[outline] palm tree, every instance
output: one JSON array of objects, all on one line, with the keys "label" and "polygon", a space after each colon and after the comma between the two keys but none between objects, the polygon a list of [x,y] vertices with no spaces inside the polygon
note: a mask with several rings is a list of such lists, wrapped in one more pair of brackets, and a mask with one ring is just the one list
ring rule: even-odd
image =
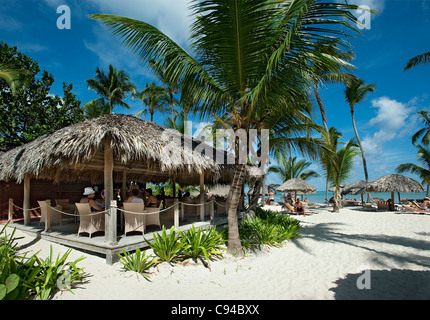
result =
[{"label": "palm tree", "polygon": [[98,117],[102,115],[109,114],[110,114],[111,110],[111,105],[102,98],[99,99],[96,99],[89,102],[85,104],[82,108],[84,112],[84,116],[88,119]]},{"label": "palm tree", "polygon": [[353,166],[354,157],[360,154],[360,152],[357,148],[358,146],[356,143],[355,138],[353,138],[341,148],[339,148],[339,139],[341,138],[342,134],[333,127],[328,130],[330,131],[322,133],[322,137],[324,144],[321,150],[321,156],[320,161],[328,182],[335,187],[335,194],[334,199],[333,212],[339,212],[340,186],[343,183],[347,181],[350,176]]},{"label": "palm tree", "polygon": [[422,181],[422,184],[427,184],[427,189],[426,196],[429,197],[430,177],[430,150],[420,145],[415,145],[418,149],[417,160],[422,166],[416,164],[410,163],[404,163],[397,166],[396,171],[398,173],[408,172],[413,173],[418,175]]},{"label": "palm tree", "polygon": [[305,170],[312,164],[304,159],[298,160],[297,161],[297,157],[289,158],[291,157],[286,157],[282,154],[278,154],[276,161],[280,164],[278,165],[273,165],[269,167],[268,172],[272,172],[277,174],[281,177],[283,182],[287,181],[293,178],[299,178],[303,180],[306,180],[312,177],[319,177],[319,175],[316,171],[312,170]]},{"label": "palm tree", "polygon": [[362,79],[358,79],[347,82],[345,92],[345,98],[350,107],[351,117],[356,139],[361,152],[365,178],[365,181],[368,182],[368,173],[365,155],[363,150],[356,126],[354,117],[354,113],[355,105],[363,101],[368,93],[375,91],[375,85],[366,85]]},{"label": "palm tree", "polygon": [[3,80],[6,82],[14,96],[18,88],[23,87],[27,78],[27,74],[28,74],[26,70],[16,69],[11,68],[7,65],[3,64],[0,64],[0,81]]},{"label": "palm tree", "polygon": [[167,102],[169,97],[164,87],[159,86],[153,82],[154,83],[147,84],[145,89],[133,95],[133,99],[137,99],[143,102],[147,107],[147,109],[144,109],[136,114],[136,117],[139,117],[145,113],[150,112],[151,122],[153,122],[153,117],[156,111],[163,113],[168,110]]},{"label": "palm tree", "polygon": [[109,113],[112,113],[115,106],[119,106],[124,107],[129,109],[131,107],[123,101],[130,93],[134,93],[137,87],[132,83],[130,79],[123,70],[117,70],[111,65],[109,65],[109,70],[108,74],[107,74],[97,66],[96,71],[95,79],[90,79],[86,80],[89,89],[94,90],[100,97],[108,102],[110,106],[110,110]]},{"label": "palm tree", "polygon": [[428,52],[419,55],[409,60],[405,68],[405,71],[410,69],[421,64],[430,63],[430,52]]},{"label": "palm tree", "polygon": [[328,131],[327,121],[325,108],[319,92],[319,86],[334,83],[346,83],[356,78],[355,75],[344,72],[357,68],[349,62],[354,59],[354,54],[350,51],[345,52],[340,49],[338,45],[339,43],[338,39],[331,39],[327,41],[319,41],[314,54],[321,56],[321,59],[328,59],[333,61],[338,64],[336,68],[331,67],[327,69],[327,64],[317,64],[313,65],[315,76],[313,80],[314,84],[314,93],[320,112],[325,130]]},{"label": "palm tree", "polygon": [[[117,36],[121,38],[124,45],[132,49],[142,62],[156,61],[148,65],[153,69],[163,72],[172,83],[180,83],[182,88],[181,99],[187,101],[198,101],[201,120],[211,116],[230,115],[228,126],[236,131],[242,129],[248,132],[250,128],[260,129],[265,119],[264,112],[285,106],[297,106],[298,102],[308,101],[310,85],[308,75],[313,74],[308,61],[318,63],[320,57],[307,55],[315,49],[315,44],[319,39],[337,37],[345,34],[338,26],[347,26],[350,30],[357,31],[355,23],[357,19],[349,12],[359,6],[337,3],[328,3],[312,0],[277,1],[267,0],[235,0],[231,1],[215,0],[193,0],[191,4],[192,16],[196,18],[191,26],[190,43],[191,55],[159,30],[144,22],[114,15],[98,14],[89,16],[100,21]],[[237,210],[246,173],[245,161],[236,154],[236,167],[229,194],[228,223],[228,253],[239,255],[243,254],[238,228]],[[325,59],[327,65],[333,64]]]},{"label": "palm tree", "polygon": [[416,132],[412,137],[412,142],[415,146],[417,144],[417,140],[422,136],[421,143],[425,146],[427,146],[430,142],[430,118],[427,111],[422,110],[417,112],[420,116],[421,119],[424,126],[425,127],[421,129]]}]

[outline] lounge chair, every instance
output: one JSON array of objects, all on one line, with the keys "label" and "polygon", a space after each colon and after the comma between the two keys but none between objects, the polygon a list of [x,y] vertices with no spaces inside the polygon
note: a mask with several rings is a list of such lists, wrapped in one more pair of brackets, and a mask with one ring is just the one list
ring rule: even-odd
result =
[{"label": "lounge chair", "polygon": [[[144,214],[144,203],[124,203],[124,210],[128,212],[124,212],[124,226],[125,224],[124,232],[125,236],[128,232],[138,231],[143,233],[145,233],[146,223],[146,214]],[[130,213],[130,212],[136,212],[138,214]]]},{"label": "lounge chair", "polygon": [[377,210],[380,211],[389,211],[390,209],[388,203],[384,201],[378,201],[377,206]]},{"label": "lounge chair", "polygon": [[362,205],[364,210],[371,211],[375,211],[377,210],[377,206],[373,205],[375,204],[369,203],[363,203],[363,205]]},{"label": "lounge chair", "polygon": [[[50,215],[50,223],[53,224],[57,224],[61,225],[61,223],[63,216],[61,212],[58,212],[62,210],[62,207],[57,205],[55,208],[57,210],[53,210],[50,206],[50,208],[48,208]],[[45,211],[46,213],[46,205],[47,207],[46,201],[38,201],[39,207],[40,205],[41,214],[40,218],[39,225],[45,222],[46,220]]]},{"label": "lounge chair", "polygon": [[162,210],[163,201],[161,201],[159,207],[157,208],[146,208],[142,211],[144,212],[146,217],[146,221],[145,226],[152,225],[158,225],[161,229],[160,216],[160,210]]},{"label": "lounge chair", "polygon": [[409,205],[402,205],[403,208],[407,210],[411,211],[415,213],[424,214],[430,214],[430,210],[419,209],[411,206]]},{"label": "lounge chair", "polygon": [[78,231],[77,235],[83,232],[88,233],[90,238],[93,233],[100,231],[105,231],[105,217],[104,213],[91,212],[91,208],[89,203],[75,203],[77,209],[80,216],[80,222]]},{"label": "lounge chair", "polygon": [[294,207],[288,203],[286,203],[288,202],[284,203],[283,207],[291,213],[297,214],[296,213],[298,212],[296,212]]}]

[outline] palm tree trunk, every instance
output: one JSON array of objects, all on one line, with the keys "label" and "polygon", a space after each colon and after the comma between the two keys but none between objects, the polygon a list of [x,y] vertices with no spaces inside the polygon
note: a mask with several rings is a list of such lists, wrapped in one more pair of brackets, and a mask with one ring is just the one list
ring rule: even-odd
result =
[{"label": "palm tree trunk", "polygon": [[318,90],[318,86],[316,83],[315,88],[315,95],[320,111],[322,119],[323,125],[326,131],[329,131],[327,124],[327,120],[324,106]]},{"label": "palm tree trunk", "polygon": [[[361,152],[363,165],[365,178],[366,184],[368,181],[368,177],[367,164],[363,148],[362,149],[361,141],[358,134],[355,123],[354,112],[354,108],[355,107],[351,106],[351,114],[353,127],[358,144]],[[367,201],[368,202],[369,202],[371,198],[370,194],[368,192]]]},{"label": "palm tree trunk", "polygon": [[240,199],[242,187],[245,181],[245,165],[241,164],[237,164],[236,167],[233,180],[232,185],[229,192],[229,200],[228,215],[227,219],[228,223],[228,253],[239,257],[243,257],[243,251],[240,239],[239,233],[237,211]]}]

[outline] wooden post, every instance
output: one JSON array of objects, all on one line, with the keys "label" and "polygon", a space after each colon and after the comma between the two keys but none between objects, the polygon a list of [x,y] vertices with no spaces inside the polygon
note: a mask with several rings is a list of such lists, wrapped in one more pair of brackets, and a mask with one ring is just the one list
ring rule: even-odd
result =
[{"label": "wooden post", "polygon": [[30,212],[30,178],[29,176],[25,176],[24,179],[24,198],[23,205],[24,225],[29,226],[31,221]]},{"label": "wooden post", "polygon": [[174,199],[174,205],[175,203],[174,212],[174,226],[177,230],[179,227],[179,199]]},{"label": "wooden post", "polygon": [[51,200],[46,200],[45,203],[45,207],[43,208],[45,216],[45,232],[50,232],[51,230],[51,221],[50,212]]},{"label": "wooden post", "polygon": [[210,220],[213,220],[214,218],[214,199],[215,198],[211,197],[210,202]]},{"label": "wooden post", "polygon": [[122,176],[122,187],[121,194],[122,200],[123,202],[127,200],[127,196],[126,183],[126,178],[127,174],[126,169],[123,169]]},{"label": "wooden post", "polygon": [[9,205],[8,220],[10,222],[12,222],[13,218],[13,198],[9,198]]},{"label": "wooden post", "polygon": [[110,245],[117,245],[117,202],[116,200],[112,200],[110,204],[110,209],[109,207],[108,215],[104,217],[106,220],[110,220],[110,225],[115,227],[110,230],[110,234],[106,240]]},{"label": "wooden post", "polygon": [[[182,203],[180,204],[181,212],[181,219],[184,220],[184,204]],[[179,202],[179,199],[178,200]]]},{"label": "wooden post", "polygon": [[175,176],[173,173],[172,179],[173,197],[174,199],[176,196],[176,181]]},{"label": "wooden post", "polygon": [[[104,141],[104,179],[105,201],[105,209],[108,210],[113,203],[113,170],[114,164],[113,155],[113,151],[111,147],[111,141],[108,137]],[[105,216],[105,241],[111,244],[115,244],[117,241],[117,229],[116,206],[116,200],[115,202],[115,208],[114,212],[110,210],[108,211],[108,215]]]},{"label": "wooden post", "polygon": [[200,173],[200,211],[200,220],[203,221],[204,221],[205,211],[205,199],[204,194],[205,196],[204,181],[204,172]]}]

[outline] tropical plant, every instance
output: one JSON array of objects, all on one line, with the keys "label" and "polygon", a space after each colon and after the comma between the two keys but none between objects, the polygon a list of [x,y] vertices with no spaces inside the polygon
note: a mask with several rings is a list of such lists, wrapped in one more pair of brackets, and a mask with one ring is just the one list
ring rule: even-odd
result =
[{"label": "tropical plant", "polygon": [[[109,113],[112,113],[115,106],[125,107],[130,110],[130,106],[126,103],[124,101],[130,93],[135,93],[136,87],[131,81],[128,75],[122,70],[117,70],[111,65],[109,65],[109,71],[107,74],[97,66],[96,71],[95,78],[86,80],[88,88],[93,90],[104,100],[109,104],[110,108]],[[100,106],[105,106],[102,102]],[[92,104],[92,101],[88,102]]]},{"label": "tropical plant", "polygon": [[350,107],[351,116],[352,120],[353,127],[356,139],[361,152],[362,159],[365,179],[366,182],[368,182],[368,173],[366,160],[363,148],[358,133],[355,122],[354,113],[355,109],[355,105],[363,101],[369,92],[373,92],[375,89],[375,85],[366,85],[362,79],[356,79],[350,81],[346,83],[345,94],[345,98]]},{"label": "tropical plant", "polygon": [[87,119],[98,117],[102,115],[109,114],[110,114],[111,110],[111,105],[102,98],[99,99],[96,99],[89,102],[84,105],[82,109],[83,109],[84,115]]},{"label": "tropical plant", "polygon": [[[300,230],[301,226],[299,221],[281,213],[257,208],[257,214],[254,218],[242,221],[239,225],[239,229],[242,246],[247,249],[250,249],[254,247],[260,247],[265,245],[272,246],[281,246],[284,241],[300,236]],[[225,239],[227,239],[228,233],[228,229],[226,228],[221,231],[221,233]]]},{"label": "tropical plant", "polygon": [[158,256],[161,261],[172,262],[172,260],[182,255],[187,248],[186,244],[180,241],[180,235],[176,231],[174,227],[171,228],[168,236],[165,228],[163,224],[162,232],[161,235],[156,233],[153,234],[154,240],[151,244],[146,238],[145,240],[152,250],[153,250],[154,254]]},{"label": "tropical plant", "polygon": [[[149,65],[152,69],[161,71],[171,83],[181,83],[181,101],[198,101],[199,105],[198,111],[202,119],[210,115],[219,116],[227,113],[230,117],[228,126],[236,131],[242,129],[248,133],[250,128],[261,129],[265,118],[264,113],[277,113],[283,115],[287,106],[293,107],[308,101],[308,92],[311,86],[309,79],[313,72],[309,65],[309,60],[315,63],[322,62],[320,57],[308,55],[314,51],[317,40],[343,36],[344,32],[338,26],[344,26],[354,31],[358,31],[355,26],[349,23],[358,21],[350,12],[359,6],[332,2],[324,2],[313,0],[275,1],[269,0],[239,0],[231,1],[211,0],[203,1],[195,0],[191,2],[192,16],[196,18],[191,27],[190,46],[194,57],[156,28],[144,22],[114,15],[102,14],[91,15],[90,17],[103,22],[105,26],[121,38],[124,45],[132,49],[142,62],[154,61]],[[241,255],[242,251],[238,227],[237,210],[245,177],[245,164],[236,152],[236,168],[229,195],[230,200],[228,212],[229,236],[228,253]],[[323,63],[331,64],[328,58]]]},{"label": "tropical plant", "polygon": [[137,272],[141,274],[146,278],[151,277],[147,274],[147,270],[155,263],[155,260],[150,258],[152,256],[146,255],[146,251],[141,252],[139,248],[136,248],[135,253],[131,254],[123,249],[123,255],[119,255],[121,264],[122,263],[125,270]]},{"label": "tropical plant", "polygon": [[408,62],[405,68],[405,71],[410,69],[421,64],[430,63],[430,52],[427,52],[414,57],[408,61]]},{"label": "tropical plant", "polygon": [[336,64],[337,62],[337,67],[333,67],[331,62],[328,69],[326,63],[318,63],[313,65],[314,71],[314,76],[313,80],[314,86],[314,93],[320,112],[324,128],[328,132],[327,119],[324,105],[319,92],[319,88],[320,86],[332,83],[346,83],[356,78],[353,74],[344,72],[357,68],[350,63],[354,57],[354,55],[351,50],[346,52],[340,49],[338,39],[328,39],[330,40],[319,41],[313,54],[319,55],[322,60],[327,59],[331,60]]},{"label": "tropical plant", "polygon": [[430,118],[427,111],[422,110],[417,112],[419,115],[423,125],[425,127],[421,129],[416,132],[412,137],[412,142],[415,146],[420,137],[422,137],[421,140],[421,144],[427,147],[430,142]]},{"label": "tropical plant", "polygon": [[283,182],[295,178],[299,178],[303,180],[306,180],[312,177],[318,177],[320,176],[316,171],[312,170],[305,170],[312,164],[304,159],[298,160],[297,161],[297,157],[289,158],[288,159],[282,154],[278,154],[276,159],[279,165],[271,165],[268,170],[268,172],[272,172],[277,174],[281,177]]},{"label": "tropical plant", "polygon": [[0,63],[0,80],[4,80],[8,85],[13,95],[15,95],[18,88],[23,87],[26,81],[27,77],[27,72],[26,70],[18,69],[14,69],[9,66],[6,64]]},{"label": "tropical plant", "polygon": [[220,251],[222,250],[222,246],[225,242],[222,237],[215,229],[215,227],[207,228],[209,229],[204,230],[200,227],[196,232],[194,225],[185,232],[180,232],[181,240],[185,245],[184,254],[193,259],[199,259],[203,262],[202,257],[204,257],[208,263],[211,255],[220,256]]},{"label": "tropical plant", "polygon": [[339,148],[341,133],[332,127],[325,133],[322,136],[324,143],[321,153],[320,159],[324,173],[325,173],[328,183],[335,187],[335,194],[334,199],[333,212],[339,212],[340,185],[348,180],[353,168],[354,158],[361,153],[360,152],[356,143],[355,138],[350,139],[343,147]]},{"label": "tropical plant", "polygon": [[22,256],[18,256],[16,250],[16,240],[20,238],[14,238],[15,230],[8,236],[5,231],[7,225],[5,225],[0,233],[0,299],[15,300],[25,300],[31,298],[43,300],[49,299],[56,290],[68,290],[73,293],[71,290],[74,285],[81,283],[86,275],[82,268],[78,268],[76,264],[85,258],[82,257],[70,262],[66,262],[72,250],[68,250],[65,254],[54,259],[53,251],[51,245],[50,254],[44,261],[37,256],[37,253],[27,258],[26,255]]},{"label": "tropical plant", "polygon": [[72,92],[73,86],[63,82],[63,96],[59,96],[50,94],[52,86],[55,78],[46,71],[41,72],[38,63],[22,53],[19,52],[16,47],[9,47],[7,44],[0,41],[0,64],[5,65],[9,68],[15,70],[26,70],[25,90],[20,90],[21,85],[17,85],[14,95],[11,91],[6,81],[0,81],[0,150],[4,151],[29,142],[40,136],[54,132],[59,129],[84,120],[80,102]]},{"label": "tropical plant", "polygon": [[422,184],[427,184],[427,189],[426,194],[427,198],[429,196],[430,178],[430,150],[427,148],[420,145],[416,145],[418,150],[417,155],[417,160],[419,164],[408,163],[404,163],[397,166],[396,171],[397,173],[409,172],[415,174],[417,174],[422,181]]},{"label": "tropical plant", "polygon": [[169,96],[166,92],[165,88],[161,87],[154,83],[150,83],[152,84],[147,84],[145,89],[133,95],[133,99],[137,99],[143,102],[147,107],[147,109],[144,109],[136,114],[136,117],[141,117],[144,113],[149,112],[150,114],[151,121],[153,121],[153,116],[156,111],[163,113],[168,110],[167,100]]}]

